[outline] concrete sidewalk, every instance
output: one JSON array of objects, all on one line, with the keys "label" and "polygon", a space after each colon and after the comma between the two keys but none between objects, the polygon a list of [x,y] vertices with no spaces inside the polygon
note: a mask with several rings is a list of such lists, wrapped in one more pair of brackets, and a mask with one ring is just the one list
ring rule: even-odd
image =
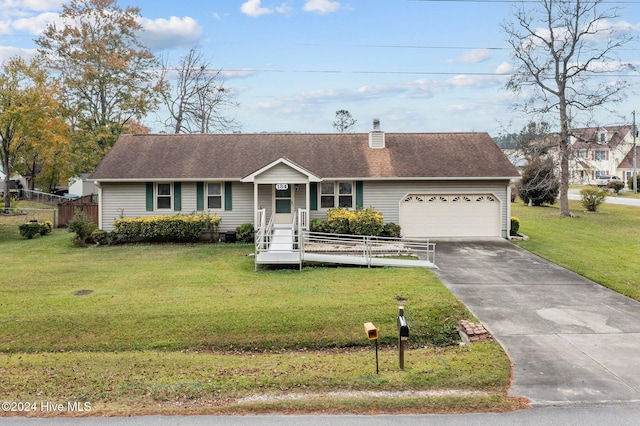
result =
[{"label": "concrete sidewalk", "polygon": [[534,405],[578,403],[640,402],[640,303],[618,294],[567,270],[544,260],[506,241],[497,239],[489,241],[462,242],[440,241],[436,244],[438,270],[433,271],[485,326],[505,349],[514,364],[515,378],[509,394],[528,397]]}]

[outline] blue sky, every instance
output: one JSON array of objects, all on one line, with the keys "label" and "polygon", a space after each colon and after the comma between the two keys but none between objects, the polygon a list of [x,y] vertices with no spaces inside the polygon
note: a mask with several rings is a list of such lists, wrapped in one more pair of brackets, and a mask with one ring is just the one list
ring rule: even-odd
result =
[{"label": "blue sky", "polygon": [[[175,64],[190,47],[197,46],[225,76],[226,86],[233,89],[241,106],[234,112],[243,132],[286,131],[326,133],[334,131],[332,124],[337,110],[346,109],[358,120],[355,130],[365,132],[371,129],[373,118],[380,118],[382,130],[390,132],[486,131],[495,136],[504,130],[518,131],[528,119],[510,108],[516,97],[504,89],[511,63],[508,45],[500,24],[511,17],[513,4],[502,1],[330,0],[257,0],[217,1],[118,0],[121,7],[132,5],[140,8],[145,31],[141,40],[155,52]],[[18,54],[28,56],[34,52],[33,40],[60,10],[61,0],[0,0],[0,60]],[[602,124],[619,124],[640,106],[637,96],[618,106],[619,115],[598,117]],[[632,0],[624,8],[624,22],[640,32],[640,4]],[[161,129],[153,115],[143,123],[157,131]],[[637,49],[626,52],[637,57]]]}]

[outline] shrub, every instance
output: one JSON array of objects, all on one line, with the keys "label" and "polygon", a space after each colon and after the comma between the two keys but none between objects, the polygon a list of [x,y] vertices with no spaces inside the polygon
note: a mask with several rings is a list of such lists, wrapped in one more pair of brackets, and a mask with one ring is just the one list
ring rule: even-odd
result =
[{"label": "shrub", "polygon": [[546,203],[550,204],[554,204],[559,194],[559,183],[554,174],[554,166],[552,160],[537,157],[529,161],[530,162],[523,170],[521,179],[518,186],[518,193],[521,199],[528,204],[530,201],[533,206],[540,206]]},{"label": "shrub", "polygon": [[130,240],[140,239],[155,242],[166,242],[199,241],[204,231],[217,232],[220,221],[220,217],[201,214],[199,215],[188,215],[154,216],[117,219],[114,224],[114,232],[121,235],[126,240]]},{"label": "shrub", "polygon": [[510,220],[510,235],[515,237],[518,233],[520,225],[520,220],[518,217],[512,216]]},{"label": "shrub", "polygon": [[53,223],[50,221],[45,221],[40,224],[41,226],[40,235],[43,236],[51,233],[53,229]]},{"label": "shrub", "polygon": [[109,245],[117,243],[118,241],[117,235],[113,232],[108,232],[101,229],[97,229],[92,232],[90,237],[90,241],[97,244],[104,245]]},{"label": "shrub", "polygon": [[19,231],[20,235],[28,239],[32,239],[35,235],[45,235],[41,234],[42,230],[42,224],[35,222],[29,222],[19,225]]},{"label": "shrub", "polygon": [[328,225],[327,221],[320,219],[313,219],[311,222],[310,227],[310,231],[313,232],[318,232],[322,233],[329,232],[328,229]]},{"label": "shrub", "polygon": [[352,211],[344,208],[334,208],[327,211],[327,232],[334,233],[342,234],[346,234],[350,233],[350,226],[349,224],[351,219],[356,214]]},{"label": "shrub", "polygon": [[624,182],[614,180],[611,181],[607,183],[607,188],[612,189],[616,194],[620,192],[624,187]]},{"label": "shrub", "polygon": [[386,237],[396,238],[400,238],[401,234],[401,229],[400,225],[391,222],[384,224],[382,231],[381,236]]},{"label": "shrub", "polygon": [[349,230],[351,234],[358,235],[364,235],[377,236],[381,234],[383,229],[383,215],[370,207],[368,208],[356,210],[353,215],[349,219]]},{"label": "shrub", "polygon": [[587,211],[596,212],[598,207],[603,203],[607,195],[606,191],[598,188],[585,188],[580,191],[581,198],[581,202],[584,207]]},{"label": "shrub", "polygon": [[[627,188],[632,191],[633,191],[634,187],[634,178],[632,174],[627,181]],[[637,185],[636,187],[639,191],[640,189],[640,176],[636,176],[636,183]]]},{"label": "shrub", "polygon": [[253,224],[249,223],[244,223],[236,228],[237,238],[238,241],[244,243],[253,243],[253,236],[254,228]]},{"label": "shrub", "polygon": [[68,231],[74,233],[74,244],[77,246],[85,246],[91,235],[93,231],[97,229],[97,225],[89,219],[85,213],[78,209],[76,209],[74,216],[68,224]]}]

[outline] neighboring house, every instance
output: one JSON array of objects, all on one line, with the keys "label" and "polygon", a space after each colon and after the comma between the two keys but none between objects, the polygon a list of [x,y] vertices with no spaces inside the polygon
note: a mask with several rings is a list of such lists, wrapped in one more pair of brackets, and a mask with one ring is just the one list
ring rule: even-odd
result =
[{"label": "neighboring house", "polygon": [[[639,167],[640,169],[640,148],[636,145],[635,149],[632,147],[624,158],[618,166],[618,170],[621,174],[620,176],[626,184],[633,175],[635,170],[636,173],[636,174],[640,174]],[[634,168],[634,155],[635,157],[635,169]]]},{"label": "neighboring house", "polygon": [[83,173],[79,176],[73,177],[69,180],[68,192],[69,196],[80,197],[91,195],[97,193],[97,189],[95,183],[92,181],[88,180],[89,176],[89,173]]},{"label": "neighboring house", "polygon": [[570,139],[572,154],[570,162],[570,182],[577,184],[594,184],[600,176],[615,175],[625,180],[629,172],[624,166],[623,161],[633,147],[633,125],[623,126],[606,126],[594,128],[573,129],[573,135]]},{"label": "neighboring house", "polygon": [[99,227],[111,231],[117,218],[183,213],[206,212],[221,217],[220,231],[233,230],[242,223],[253,223],[257,227],[258,210],[265,209],[267,221],[272,217],[275,223],[292,223],[299,208],[307,210],[310,219],[325,219],[327,210],[336,207],[355,208],[372,207],[381,212],[385,221],[399,224],[405,237],[507,237],[510,226],[510,182],[519,177],[518,172],[487,133],[384,133],[376,125],[370,133],[314,134],[232,134],[122,135],[90,177],[97,184],[99,197]]},{"label": "neighboring house", "polygon": [[527,159],[524,154],[520,150],[514,149],[501,149],[510,162],[515,166],[517,170],[521,173],[523,169],[528,163]]}]

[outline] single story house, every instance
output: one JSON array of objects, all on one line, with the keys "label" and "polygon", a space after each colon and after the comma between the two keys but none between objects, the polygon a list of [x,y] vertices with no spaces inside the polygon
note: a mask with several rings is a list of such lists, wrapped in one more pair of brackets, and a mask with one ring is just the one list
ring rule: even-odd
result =
[{"label": "single story house", "polygon": [[308,212],[309,220],[326,218],[326,212],[333,207],[357,208],[372,207],[383,214],[385,222],[399,223],[404,237],[507,237],[510,226],[510,181],[519,178],[518,172],[487,133],[385,133],[379,129],[379,122],[374,122],[374,129],[368,133],[310,134],[289,133],[265,134],[200,134],[122,135],[89,178],[97,184],[99,199],[99,228],[111,231],[117,218],[182,213],[206,212],[221,217],[220,232],[231,230],[244,223],[254,223],[257,229],[258,211],[264,209],[268,221],[272,216],[275,223],[292,223],[299,208]]},{"label": "single story house", "polygon": [[632,147],[624,158],[618,166],[618,170],[621,175],[620,177],[624,180],[625,184],[634,176],[634,172],[636,175],[640,174],[639,170],[640,166],[640,149],[637,145],[634,147]]}]

